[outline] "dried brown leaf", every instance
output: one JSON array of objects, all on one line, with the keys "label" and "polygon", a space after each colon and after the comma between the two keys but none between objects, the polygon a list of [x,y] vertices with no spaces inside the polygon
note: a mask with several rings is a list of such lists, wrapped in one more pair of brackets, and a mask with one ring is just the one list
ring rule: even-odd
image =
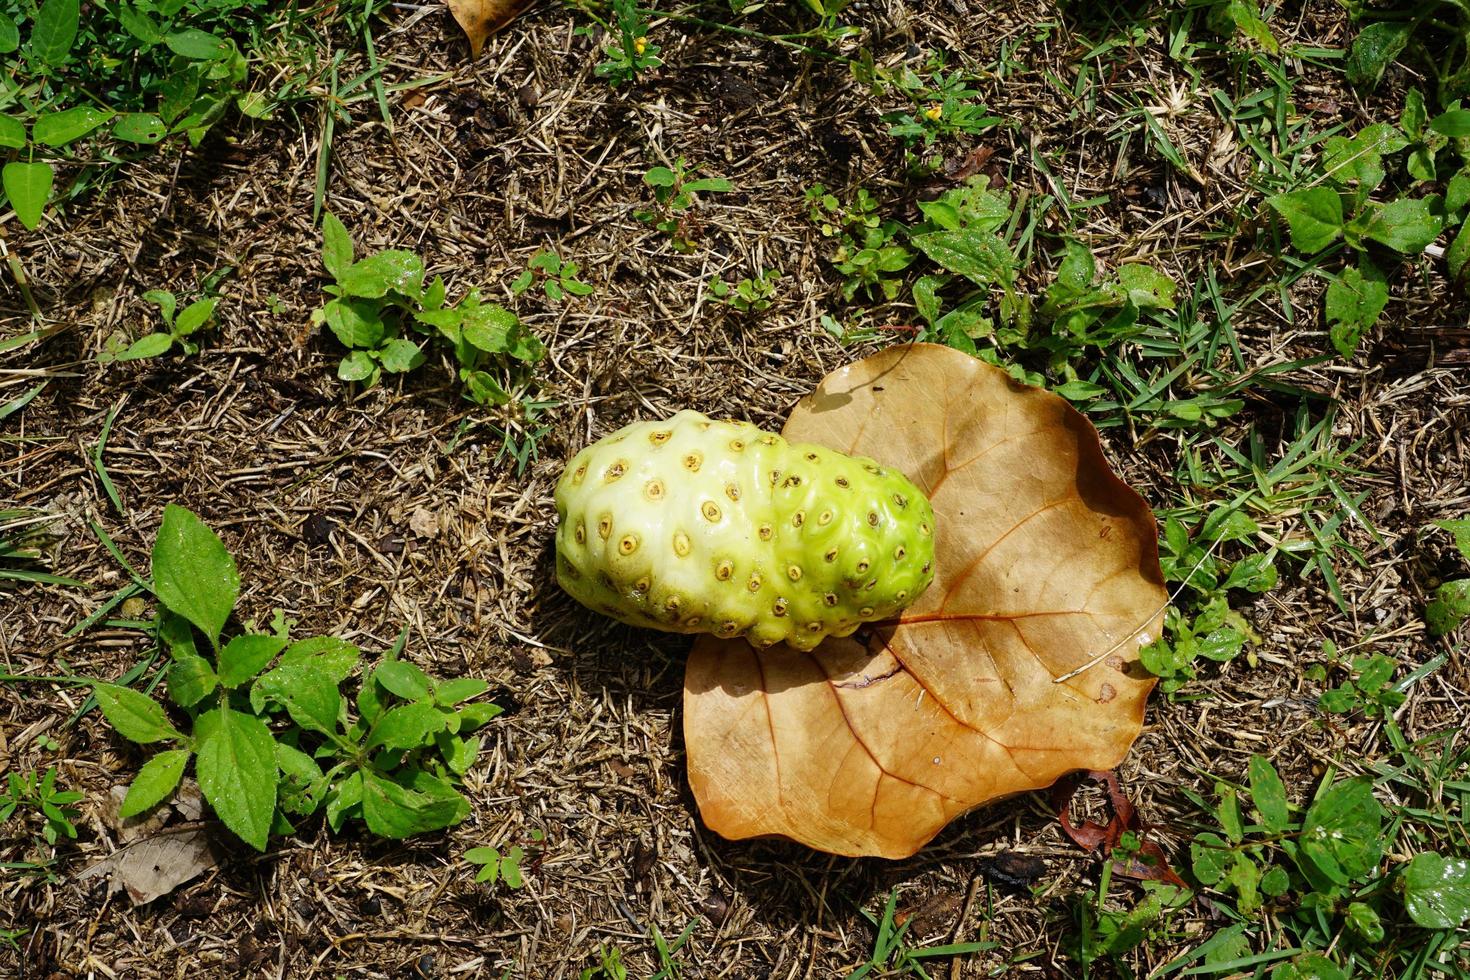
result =
[{"label": "dried brown leaf", "polygon": [[1114,767],[1137,736],[1153,679],[1137,663],[1137,649],[1157,634],[1166,596],[1158,563],[1155,524],[1146,503],[1111,472],[1091,424],[1056,395],[1018,384],[1002,371],[948,347],[915,345],[894,348],[835,372],[795,408],[783,432],[788,439],[820,443],[897,466],[929,494],[937,517],[936,581],[898,621],[826,643],[808,655],[782,646],[758,652],[743,642],[700,638],[685,673],[685,729],[691,784],[707,826],[730,839],[780,835],[835,854],[903,857],[913,853],[956,816],[999,797],[1048,786],[1067,771]]},{"label": "dried brown leaf", "polygon": [[533,4],[536,0],[446,0],[446,4],[455,20],[467,36],[473,57],[479,56],[488,37],[507,25]]},{"label": "dried brown leaf", "polygon": [[113,890],[125,890],[135,905],[146,904],[168,893],[218,864],[221,856],[207,827],[193,827],[173,830],[127,845],[106,858],[91,865],[76,876],[80,880],[103,874],[109,875]]}]

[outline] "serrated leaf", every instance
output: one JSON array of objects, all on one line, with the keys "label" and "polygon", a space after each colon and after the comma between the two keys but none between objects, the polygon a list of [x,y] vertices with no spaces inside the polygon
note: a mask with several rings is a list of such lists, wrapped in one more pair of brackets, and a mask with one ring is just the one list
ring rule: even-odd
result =
[{"label": "serrated leaf", "polygon": [[172,726],[162,706],[151,698],[132,689],[116,685],[103,683],[94,685],[93,689],[104,716],[117,732],[133,742],[144,744],[175,739],[183,739],[183,735]]},{"label": "serrated leaf", "polygon": [[1011,282],[1016,261],[1008,246],[994,233],[966,230],[958,231],[937,231],[913,236],[910,241],[931,259],[948,271],[961,275],[979,285],[985,286]]},{"label": "serrated leaf", "polygon": [[1368,25],[1362,29],[1352,43],[1346,63],[1347,77],[1352,84],[1372,87],[1377,84],[1386,69],[1403,50],[1409,39],[1411,24],[1407,22],[1388,22],[1380,21]]},{"label": "serrated leaf", "polygon": [[395,338],[387,342],[379,351],[379,361],[385,371],[392,373],[404,373],[410,371],[424,363],[425,358],[417,344],[405,338]]},{"label": "serrated leaf", "polygon": [[135,816],[152,808],[172,793],[179,782],[191,753],[189,749],[166,750],[155,755],[144,764],[130,786],[119,810],[119,817],[123,819]]},{"label": "serrated leaf", "polygon": [[285,647],[285,640],[273,634],[244,634],[232,638],[219,653],[217,674],[221,683],[227,687],[238,687],[254,677]]},{"label": "serrated leaf", "polygon": [[1383,205],[1375,212],[1364,230],[1364,236],[1404,254],[1419,254],[1437,238],[1443,226],[1443,218],[1432,210],[1430,201],[1422,199],[1400,199]]},{"label": "serrated leaf", "polygon": [[441,829],[455,822],[463,803],[462,799],[449,799],[405,787],[365,769],[362,774],[363,784],[362,804],[364,821],[372,832],[391,839],[399,839],[416,834]]},{"label": "serrated leaf", "polygon": [[213,691],[217,685],[217,677],[211,665],[204,658],[192,653],[175,654],[175,661],[167,670],[167,686],[169,697],[177,704],[185,708],[192,707]]},{"label": "serrated leaf", "polygon": [[338,282],[347,295],[371,299],[385,297],[391,292],[416,299],[422,295],[425,270],[422,260],[413,253],[400,250],[387,250],[355,262],[338,277]]},{"label": "serrated leaf", "polygon": [[197,751],[196,772],[204,796],[228,828],[258,851],[264,851],[271,828],[277,793],[276,743],[265,723],[253,716],[222,706],[198,716],[195,729]]},{"label": "serrated leaf", "polygon": [[155,594],[170,610],[191,622],[217,647],[219,635],[239,595],[239,575],[234,561],[218,536],[192,513],[179,505],[169,504],[165,509],[162,523],[152,553],[152,566]]},{"label": "serrated leaf", "polygon": [[427,744],[433,735],[444,727],[444,717],[431,705],[417,702],[392,708],[383,714],[374,725],[364,749],[370,750],[378,748],[399,749],[411,749]]},{"label": "serrated leaf", "polygon": [[271,699],[283,705],[292,719],[301,728],[323,734],[331,734],[337,731],[341,707],[341,695],[337,688],[338,681],[322,667],[312,662],[305,662],[279,666],[258,678],[251,692],[252,707],[256,704],[256,699]]},{"label": "serrated leaf", "polygon": [[302,639],[292,644],[281,656],[280,666],[311,664],[325,671],[337,684],[350,675],[362,656],[358,647],[337,637],[326,636]]}]

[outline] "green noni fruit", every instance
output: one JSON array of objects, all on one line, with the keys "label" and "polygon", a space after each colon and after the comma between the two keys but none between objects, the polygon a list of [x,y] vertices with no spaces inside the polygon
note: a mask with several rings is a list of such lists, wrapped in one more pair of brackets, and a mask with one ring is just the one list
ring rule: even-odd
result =
[{"label": "green noni fruit", "polygon": [[782,641],[809,650],[829,636],[848,636],[863,622],[887,619],[914,600],[933,581],[934,513],[923,493],[896,470],[815,445],[790,443],[749,423],[716,421],[686,409],[668,420],[634,423],[580,451],[556,485],[558,582],[586,606],[629,624],[685,633],[708,632],[724,637],[743,636],[761,648]]}]

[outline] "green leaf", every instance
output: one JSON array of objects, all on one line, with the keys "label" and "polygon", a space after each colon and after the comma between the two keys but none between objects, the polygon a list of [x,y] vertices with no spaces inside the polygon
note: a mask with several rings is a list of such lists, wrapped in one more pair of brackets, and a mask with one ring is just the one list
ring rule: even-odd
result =
[{"label": "green leaf", "polygon": [[643,177],[644,182],[652,187],[673,187],[677,182],[677,176],[671,169],[661,166],[654,166]]},{"label": "green leaf", "polygon": [[230,56],[234,50],[234,44],[207,32],[191,28],[170,34],[163,38],[163,42],[171,51],[187,59],[197,61],[216,61]]},{"label": "green leaf", "polygon": [[1440,636],[1451,632],[1470,615],[1470,578],[1446,582],[1441,584],[1426,607],[1425,617],[1431,635]]},{"label": "green leaf", "polygon": [[1470,136],[1470,110],[1457,108],[1445,112],[1431,119],[1427,124],[1429,129],[1447,137],[1454,138]]},{"label": "green leaf", "polygon": [[276,743],[266,725],[254,716],[222,706],[198,716],[195,728],[197,750],[196,773],[203,795],[229,829],[259,851],[264,851],[272,822],[277,793]]},{"label": "green leaf", "polygon": [[362,803],[363,779],[361,771],[353,771],[350,775],[333,785],[328,793],[326,814],[329,826],[335,831],[339,831],[349,812]]},{"label": "green leaf", "polygon": [[292,720],[301,728],[323,734],[331,734],[337,731],[341,707],[341,695],[337,688],[339,681],[315,658],[311,661],[279,666],[259,678],[251,689],[251,705],[258,711],[267,699],[276,701],[285,707]]},{"label": "green leaf", "polygon": [[938,231],[913,236],[910,241],[931,259],[947,270],[963,276],[982,286],[1011,282],[1016,261],[1005,242],[995,234],[966,229],[959,231]]},{"label": "green leaf", "polygon": [[1382,846],[1381,833],[1383,809],[1372,794],[1372,781],[1364,776],[1340,782],[1329,789],[1307,810],[1298,843],[1300,854],[1322,877],[1337,885],[1347,885],[1377,866]]},{"label": "green leaf", "polygon": [[375,724],[364,748],[370,750],[381,747],[391,749],[411,749],[427,744],[432,735],[444,727],[445,719],[432,705],[421,703],[412,703],[393,708],[384,713]]},{"label": "green leaf", "polygon": [[120,3],[116,11],[119,24],[132,36],[143,43],[145,49],[162,41],[162,36],[155,22],[147,15],[128,3]]},{"label": "green leaf", "polygon": [[341,381],[361,381],[372,378],[378,367],[366,351],[354,350],[339,362],[337,375]]},{"label": "green leaf", "polygon": [[26,142],[26,132],[24,123],[9,115],[0,114],[0,148],[20,149],[24,147]]},{"label": "green leaf", "polygon": [[501,875],[506,886],[512,889],[520,889],[524,884],[521,873],[520,864],[524,856],[523,849],[517,845],[512,845],[502,859],[501,864]]},{"label": "green leaf", "polygon": [[1403,50],[1408,41],[1412,24],[1408,22],[1387,22],[1381,21],[1370,24],[1361,30],[1353,42],[1346,61],[1346,74],[1351,84],[1369,87],[1376,86],[1386,69]]},{"label": "green leaf", "polygon": [[193,302],[179,313],[178,318],[174,325],[174,330],[178,335],[187,336],[193,333],[210,320],[219,301],[219,297],[210,297]]},{"label": "green leaf", "polygon": [[1345,918],[1349,926],[1367,941],[1371,943],[1380,943],[1384,938],[1385,932],[1380,918],[1375,910],[1370,906],[1360,902],[1351,902],[1346,909]]},{"label": "green leaf", "polygon": [[119,115],[113,121],[112,133],[117,139],[140,144],[153,144],[162,140],[168,133],[168,127],[158,115],[151,113],[133,112]]},{"label": "green leaf", "polygon": [[450,707],[485,693],[489,688],[488,682],[477,678],[457,678],[440,683],[434,694],[434,702],[441,706]]},{"label": "green leaf", "polygon": [[1273,196],[1266,203],[1287,221],[1293,246],[1304,253],[1313,254],[1322,250],[1341,234],[1344,222],[1341,198],[1334,189],[1320,186]]},{"label": "green leaf", "polygon": [[417,788],[408,788],[368,770],[362,770],[362,807],[364,820],[371,832],[387,838],[396,839],[444,828],[457,821],[467,808],[463,800],[450,790],[449,794],[424,792]]},{"label": "green leaf", "polygon": [[371,300],[349,297],[332,299],[322,309],[322,317],[339,341],[349,348],[368,349],[375,348],[381,343],[386,331],[381,303]]},{"label": "green leaf", "polygon": [[1365,237],[1375,240],[1403,254],[1418,254],[1437,238],[1443,226],[1443,218],[1434,212],[1428,199],[1400,199],[1384,205],[1375,212],[1364,231]]},{"label": "green leaf", "polygon": [[322,253],[323,264],[330,275],[339,281],[352,265],[354,260],[354,247],[350,234],[343,223],[333,213],[325,212],[322,219],[323,248]]},{"label": "green leaf", "polygon": [[176,296],[170,291],[166,290],[150,290],[142,294],[142,299],[157,306],[165,322],[171,326],[174,320],[177,304]]},{"label": "green leaf", "polygon": [[1231,858],[1232,851],[1229,844],[1217,834],[1205,832],[1198,835],[1190,845],[1191,869],[1196,878],[1206,886],[1214,885],[1223,879]]},{"label": "green leaf", "polygon": [[174,342],[173,336],[167,333],[152,333],[137,339],[124,350],[116,355],[113,359],[117,361],[126,361],[151,358],[160,356],[168,352]]},{"label": "green leaf", "polygon": [[1116,272],[1118,282],[1128,302],[1142,309],[1173,309],[1176,284],[1166,275],[1150,265],[1139,263],[1121,265]]},{"label": "green leaf", "polygon": [[510,396],[496,378],[484,371],[472,371],[464,374],[464,380],[468,397],[477,404],[493,406],[502,406],[509,403]]},{"label": "green leaf", "polygon": [[1278,897],[1287,893],[1290,887],[1290,878],[1286,871],[1280,866],[1272,866],[1262,875],[1260,883],[1260,891],[1270,897]]},{"label": "green leaf", "polygon": [[325,671],[337,684],[351,674],[361,657],[360,649],[350,643],[337,637],[326,636],[302,639],[292,644],[281,656],[280,666],[309,664]]},{"label": "green leaf", "polygon": [[462,319],[461,334],[464,340],[480,351],[497,354],[509,352],[511,344],[511,337],[519,325],[519,319],[512,313],[495,303],[467,305]]},{"label": "green leaf", "polygon": [[1452,279],[1463,286],[1466,277],[1467,263],[1470,263],[1470,222],[1465,222],[1459,229],[1452,243],[1446,252],[1446,263]]},{"label": "green leaf", "polygon": [[52,147],[64,146],[87,134],[113,117],[114,113],[110,110],[96,108],[89,106],[80,106],[38,116],[32,127],[32,138],[35,142]]},{"label": "green leaf", "polygon": [[175,661],[167,670],[167,686],[169,697],[177,704],[185,708],[192,707],[216,689],[218,680],[214,670],[207,660],[195,654],[175,654]]},{"label": "green leaf", "polygon": [[232,638],[218,654],[218,674],[221,685],[232,688],[238,687],[257,675],[286,645],[283,639],[273,634],[244,634]]},{"label": "green leaf", "polygon": [[348,295],[371,299],[386,297],[391,291],[414,299],[422,295],[425,270],[422,260],[414,253],[398,250],[388,250],[355,262],[338,277],[339,284]]},{"label": "green leaf", "polygon": [[1216,783],[1215,791],[1220,800],[1217,810],[1217,818],[1229,841],[1237,844],[1243,840],[1244,830],[1236,792],[1234,788],[1222,783]]},{"label": "green leaf", "polygon": [[189,749],[166,750],[155,755],[144,764],[130,786],[119,811],[119,815],[123,820],[151,809],[173,792],[180,780],[191,753]]},{"label": "green leaf", "polygon": [[1445,857],[1432,851],[1415,855],[1401,875],[1405,906],[1411,918],[1420,926],[1435,929],[1456,929],[1470,919],[1470,861],[1462,857]]},{"label": "green leaf", "polygon": [[427,699],[433,685],[428,676],[414,664],[401,660],[389,660],[382,663],[375,669],[374,676],[378,683],[395,695],[406,700],[419,701]]},{"label": "green leaf", "polygon": [[233,559],[217,535],[187,509],[175,504],[168,504],[152,553],[154,592],[164,605],[196,626],[217,649],[219,635],[239,595],[239,576]]},{"label": "green leaf", "polygon": [[277,752],[277,765],[280,775],[278,783],[279,804],[281,808],[297,815],[305,816],[315,811],[324,785],[324,776],[319,766],[312,757],[291,745],[279,741],[276,746]]},{"label": "green leaf", "polygon": [[457,711],[458,724],[457,730],[463,733],[473,730],[504,713],[504,707],[488,702],[482,702],[474,704],[465,705]]},{"label": "green leaf", "polygon": [[17,50],[19,46],[19,30],[13,19],[5,13],[0,13],[0,54],[8,54]]},{"label": "green leaf", "polygon": [[170,723],[162,706],[151,698],[129,688],[100,682],[94,686],[94,692],[104,716],[117,732],[133,742],[143,744],[185,738]]},{"label": "green leaf", "polygon": [[38,227],[54,183],[54,174],[50,165],[42,162],[30,163],[10,161],[0,171],[0,183],[18,219],[27,230],[34,230]]},{"label": "green leaf", "polygon": [[1348,980],[1349,975],[1323,954],[1313,952],[1300,955],[1294,959],[1278,965],[1272,969],[1269,980]]},{"label": "green leaf", "polygon": [[1290,824],[1289,810],[1284,783],[1269,760],[1261,756],[1251,756],[1248,767],[1248,778],[1252,802],[1261,818],[1262,825],[1272,834],[1285,830]]},{"label": "green leaf", "polygon": [[38,10],[32,27],[28,49],[29,57],[48,65],[58,66],[66,61],[73,46],[78,32],[80,17],[80,0],[45,0]]},{"label": "green leaf", "polygon": [[1342,356],[1349,358],[1354,354],[1363,334],[1376,323],[1388,301],[1388,287],[1382,278],[1367,278],[1358,268],[1346,268],[1340,277],[1329,284],[1326,297],[1325,311],[1334,345]]},{"label": "green leaf", "polygon": [[379,360],[384,370],[393,373],[404,373],[410,371],[424,363],[425,358],[417,344],[407,339],[395,338],[387,342],[379,351]]},{"label": "green leaf", "polygon": [[1437,527],[1451,532],[1457,549],[1466,560],[1470,560],[1470,519],[1448,519],[1434,522]]}]

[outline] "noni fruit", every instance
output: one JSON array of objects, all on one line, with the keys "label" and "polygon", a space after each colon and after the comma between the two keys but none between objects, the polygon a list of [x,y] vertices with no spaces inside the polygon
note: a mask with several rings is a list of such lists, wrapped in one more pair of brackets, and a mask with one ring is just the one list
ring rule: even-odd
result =
[{"label": "noni fruit", "polygon": [[667,420],[634,423],[580,451],[556,484],[558,582],[586,606],[629,624],[685,633],[708,632],[724,637],[743,636],[761,648],[782,641],[809,650],[829,636],[848,636],[863,622],[887,619],[914,600],[933,580],[935,517],[924,494],[896,470],[815,445],[789,443],[748,423],[711,420],[688,409]]}]

